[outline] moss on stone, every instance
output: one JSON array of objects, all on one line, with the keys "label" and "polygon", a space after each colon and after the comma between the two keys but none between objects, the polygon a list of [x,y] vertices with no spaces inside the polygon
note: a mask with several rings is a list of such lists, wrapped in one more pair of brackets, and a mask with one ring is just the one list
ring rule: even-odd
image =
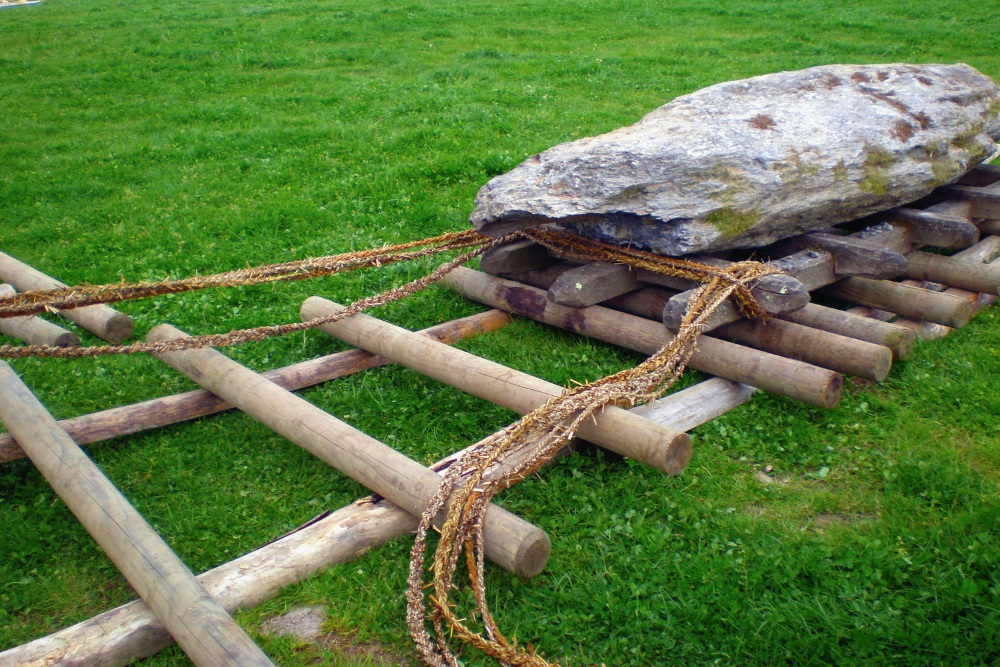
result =
[{"label": "moss on stone", "polygon": [[934,188],[950,183],[962,173],[961,165],[943,156],[939,156],[932,161],[931,167],[933,178],[931,183]]},{"label": "moss on stone", "polygon": [[750,211],[740,211],[731,207],[724,207],[714,210],[703,219],[707,222],[717,228],[723,236],[727,237],[739,235],[755,226],[759,220],[759,214],[756,210]]},{"label": "moss on stone", "polygon": [[835,166],[833,172],[834,182],[843,182],[847,180],[848,176],[848,171],[842,159]]},{"label": "moss on stone", "polygon": [[980,135],[982,131],[982,126],[978,125],[951,140],[951,145],[970,154],[973,159],[982,156],[985,152],[985,147],[980,139]]},{"label": "moss on stone", "polygon": [[862,191],[881,196],[886,193],[888,186],[887,168],[893,163],[892,154],[880,147],[866,145],[866,158],[863,167],[864,178],[859,183],[859,187]]}]

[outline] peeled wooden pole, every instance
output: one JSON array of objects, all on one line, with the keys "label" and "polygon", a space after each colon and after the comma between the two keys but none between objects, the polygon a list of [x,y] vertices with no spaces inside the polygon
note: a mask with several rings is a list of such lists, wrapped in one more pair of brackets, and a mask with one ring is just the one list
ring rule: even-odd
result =
[{"label": "peeled wooden pole", "polygon": [[[413,531],[416,526],[416,518],[386,501],[372,503],[370,499],[362,499],[240,558],[212,569],[197,577],[203,586],[229,611],[252,607],[276,595],[280,589],[336,564],[350,561],[372,548]],[[47,636],[0,653],[0,667],[18,667],[25,665],[71,664],[92,667],[119,667],[157,652],[172,643],[170,636],[142,600],[119,607]],[[714,378],[635,409],[650,418],[680,430],[694,428],[746,402],[754,392],[753,388],[718,378]]]},{"label": "peeled wooden pole", "polygon": [[825,293],[836,298],[875,308],[890,311],[917,321],[927,321],[955,328],[959,328],[967,324],[972,315],[971,305],[967,301],[953,296],[899,283],[855,277],[849,277],[823,289]]},{"label": "peeled wooden pole", "polygon": [[[61,347],[69,347],[79,345],[80,341],[77,335],[39,317],[33,316],[19,317],[0,318],[0,333],[12,337],[17,338],[28,344]],[[16,290],[8,284],[0,284],[0,299],[16,295]]]},{"label": "peeled wooden pole", "polygon": [[891,350],[895,360],[906,360],[912,353],[916,338],[912,330],[891,323],[883,322],[822,305],[811,303],[801,310],[780,315],[781,319],[883,346]]},{"label": "peeled wooden pole", "polygon": [[[460,267],[445,277],[444,282],[457,292],[467,298],[633,350],[652,355],[673,338],[662,324],[598,306],[579,309],[560,306],[547,301],[545,291]],[[829,408],[836,404],[842,389],[842,377],[837,373],[808,364],[702,335],[699,339],[698,348],[688,364],[691,368],[746,384],[822,407]]]},{"label": "peeled wooden pole", "polygon": [[[132,333],[132,322],[127,316],[106,305],[96,305],[72,309],[59,310],[59,314],[106,341],[115,344],[120,343]],[[35,290],[46,290],[65,287],[64,284],[4,253],[0,253],[0,279],[11,284],[20,292]]]},{"label": "peeled wooden pole", "polygon": [[195,664],[208,666],[232,665],[237,667],[272,666],[271,662],[219,604],[209,597],[190,571],[97,467],[58,425],[7,364],[0,361],[0,419],[23,446],[38,469],[143,599]]},{"label": "peeled wooden pole", "polygon": [[[324,411],[212,349],[194,349],[160,354],[155,356],[191,379],[355,480],[416,516],[422,515],[441,482],[438,475],[395,450],[330,415]],[[549,538],[543,531],[494,504],[488,511],[484,528],[487,558],[508,570],[523,577],[535,576],[544,569],[549,553]],[[147,339],[153,341],[181,338],[187,335],[170,325],[158,325],[149,332]]]},{"label": "peeled wooden pole", "polygon": [[[799,360],[838,372],[879,382],[888,375],[892,361],[892,351],[886,347],[806,326],[771,318],[763,321],[742,319],[717,327],[713,333],[719,338],[740,343],[781,356]],[[659,320],[665,305],[673,296],[672,292],[658,288],[648,287],[609,299],[604,305],[649,319]],[[540,282],[546,277],[539,272],[533,272],[529,279]],[[544,284],[534,285],[545,289]]]},{"label": "peeled wooden pole", "polygon": [[[80,445],[94,443],[233,409],[232,405],[203,388],[59,421],[59,425]],[[392,362],[362,350],[354,349],[320,357],[263,373],[262,376],[284,388],[294,391]],[[419,332],[441,342],[452,343],[475,334],[498,329],[512,321],[509,314],[498,309],[435,325]],[[14,438],[9,433],[0,433],[0,463],[23,459],[25,454]]]},{"label": "peeled wooden pole", "polygon": [[[437,342],[381,320],[363,314],[318,327],[325,333],[390,359],[430,377],[525,415],[565,390],[559,386],[488,360]],[[579,430],[580,437],[670,474],[679,474],[686,466],[691,454],[691,440],[685,433],[662,426],[617,407],[607,407],[582,424]],[[311,297],[302,304],[301,315],[304,321],[336,313],[344,307],[319,297]]]},{"label": "peeled wooden pole", "polygon": [[1000,294],[1000,266],[993,266],[979,262],[970,261],[918,251],[908,253],[905,275],[911,279],[934,282],[979,293]]}]

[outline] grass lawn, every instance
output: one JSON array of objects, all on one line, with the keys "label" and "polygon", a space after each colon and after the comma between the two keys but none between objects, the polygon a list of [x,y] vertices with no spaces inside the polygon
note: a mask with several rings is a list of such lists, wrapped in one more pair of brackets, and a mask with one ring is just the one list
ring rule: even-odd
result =
[{"label": "grass lawn", "polygon": [[[736,1],[514,0],[510,2],[291,0],[254,3],[48,0],[42,5],[0,11],[0,249],[68,283],[180,277],[392,243],[465,228],[475,193],[486,180],[550,145],[626,125],[674,97],[720,81],[826,63],[963,61],[1000,80],[1000,5],[979,0]],[[850,383],[839,406],[828,412],[765,395],[697,430],[694,456],[686,473],[672,479],[627,461],[578,453],[506,493],[501,503],[550,532],[554,550],[547,572],[528,582],[491,569],[490,594],[503,629],[548,657],[574,664],[996,664],[1000,657],[1000,312],[995,307],[943,341],[924,344],[881,385]],[[243,415],[227,414],[93,447],[91,456],[194,571],[201,571],[256,548],[327,509],[345,505],[365,490]],[[132,598],[129,587],[29,462],[0,466],[0,651],[77,622]],[[429,463],[509,423],[514,415],[404,370],[390,366],[304,392],[307,399],[421,461]],[[297,585],[237,619],[254,634],[263,617],[302,603],[327,605],[330,629],[416,662],[405,631],[403,598],[410,540],[403,539]],[[193,294],[124,305],[140,336],[160,321],[200,334],[295,320],[302,298],[318,293],[344,303],[425,273],[431,262],[307,282]],[[183,390],[193,385],[151,357],[75,361],[27,360],[12,365],[60,419]],[[554,382],[593,379],[638,362],[634,354],[521,321],[461,346]],[[415,329],[483,309],[436,287],[374,314]],[[228,353],[254,369],[269,369],[341,348],[318,332],[244,346]],[[323,648],[258,636],[262,647],[282,665],[371,663]],[[144,662],[151,665],[189,664],[176,647]],[[777,483],[763,484],[753,473],[772,465]]]}]

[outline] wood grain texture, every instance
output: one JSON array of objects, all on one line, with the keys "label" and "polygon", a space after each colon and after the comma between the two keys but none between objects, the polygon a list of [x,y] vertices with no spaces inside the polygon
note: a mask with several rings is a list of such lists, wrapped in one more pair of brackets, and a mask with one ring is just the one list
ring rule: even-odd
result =
[{"label": "wood grain texture", "polygon": [[[60,310],[59,314],[74,322],[81,327],[108,342],[115,344],[122,342],[132,333],[132,322],[126,315],[106,305],[97,305],[79,308]],[[4,253],[0,253],[0,279],[14,286],[18,291],[43,290],[65,287],[64,284]]]},{"label": "wood grain texture", "polygon": [[210,597],[186,566],[96,466],[58,425],[7,364],[0,361],[0,419],[22,444],[35,465],[56,492],[164,625],[194,663],[201,666],[272,666],[271,662],[219,604]]},{"label": "wood grain texture", "polygon": [[[106,410],[57,422],[79,445],[95,443],[233,409],[234,406],[204,389],[190,391]],[[293,391],[379,366],[388,365],[389,361],[365,351],[354,349],[301,362],[263,373],[264,377],[284,388]],[[453,343],[463,338],[502,327],[511,321],[510,315],[501,310],[492,310],[440,324],[420,332],[444,343]],[[23,459],[26,455],[10,433],[0,433],[0,463]]]},{"label": "wood grain texture", "polygon": [[[428,506],[440,483],[438,475],[399,452],[347,424],[213,349],[194,349],[155,355],[173,368],[335,468],[414,515],[419,517]],[[543,531],[494,504],[487,512],[484,528],[487,558],[520,576],[534,577],[543,569],[549,555],[549,539]],[[169,325],[158,325],[149,332],[148,340],[168,340],[185,337],[184,333]]]},{"label": "wood grain texture", "polygon": [[[321,326],[321,330],[350,344],[360,346],[435,379],[522,414],[527,414],[565,391],[562,387],[483,358],[436,342],[367,315],[358,315],[341,321]],[[580,437],[670,474],[679,474],[686,466],[691,454],[691,439],[684,433],[644,419],[620,408],[608,407],[580,426]],[[302,318],[306,320],[331,314],[343,309],[340,305],[318,297],[311,297],[304,302],[301,311]]]}]

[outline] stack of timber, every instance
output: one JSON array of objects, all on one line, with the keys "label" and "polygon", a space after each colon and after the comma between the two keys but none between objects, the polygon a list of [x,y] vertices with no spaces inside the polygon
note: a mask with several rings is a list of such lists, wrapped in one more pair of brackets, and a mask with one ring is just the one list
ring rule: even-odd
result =
[{"label": "stack of timber", "polygon": [[[324,332],[359,348],[259,374],[210,349],[165,353],[159,358],[204,388],[55,423],[8,366],[0,366],[0,415],[10,432],[0,435],[0,463],[30,456],[144,598],[0,654],[0,667],[28,664],[122,665],[157,652],[176,639],[197,664],[271,664],[227,614],[273,597],[281,588],[412,531],[443,473],[461,451],[426,468],[294,395],[293,391],[394,362],[518,412],[528,412],[561,391],[560,387],[449,346],[459,339],[507,325],[511,312],[644,353],[656,352],[673,335],[694,285],[613,265],[570,263],[530,243],[521,242],[495,249],[481,259],[482,273],[460,268],[446,279],[457,292],[498,309],[415,333],[362,314],[322,328]],[[910,356],[916,339],[944,335],[996,300],[1000,287],[1000,191],[1000,168],[980,167],[918,203],[867,219],[789,239],[755,252],[785,272],[761,279],[752,291],[773,317],[761,322],[745,321],[734,308],[718,310],[689,365],[715,377],[635,409],[606,408],[580,431],[580,437],[668,474],[681,474],[690,459],[692,444],[688,431],[746,402],[758,388],[830,409],[840,397],[843,373],[878,382],[886,377],[894,360]],[[378,494],[327,514],[249,554],[195,577],[79,450],[83,446],[236,408],[245,412]],[[487,553],[494,562],[525,577],[544,569],[551,545],[544,531],[495,506],[487,519]],[[54,285],[52,279],[0,254],[0,278],[21,290]],[[342,307],[314,296],[302,304],[301,317],[311,319]],[[857,305],[846,311],[811,302],[816,292]],[[186,335],[166,324],[149,332],[151,341]],[[721,265],[743,257],[731,251],[695,259]],[[121,334],[108,331],[109,312],[104,325],[88,323],[109,339]],[[502,461],[488,474],[499,474],[514,461]]]},{"label": "stack of timber", "polygon": [[[941,187],[923,200],[873,216],[784,240],[764,248],[686,257],[720,267],[742,259],[765,260],[783,272],[761,278],[751,290],[771,317],[760,321],[744,320],[735,306],[728,304],[714,313],[689,365],[698,370],[828,408],[839,399],[842,373],[878,383],[888,375],[892,362],[910,356],[916,339],[934,338],[965,325],[975,313],[993,303],[1000,291],[1000,217],[1000,168],[986,165],[975,168],[953,185]],[[455,290],[473,300],[644,353],[653,352],[677,330],[695,286],[692,282],[619,265],[572,262],[554,255],[531,241],[520,241],[491,250],[481,260],[482,273],[461,268],[446,279]],[[812,302],[814,293],[853,306],[844,310]]]}]

